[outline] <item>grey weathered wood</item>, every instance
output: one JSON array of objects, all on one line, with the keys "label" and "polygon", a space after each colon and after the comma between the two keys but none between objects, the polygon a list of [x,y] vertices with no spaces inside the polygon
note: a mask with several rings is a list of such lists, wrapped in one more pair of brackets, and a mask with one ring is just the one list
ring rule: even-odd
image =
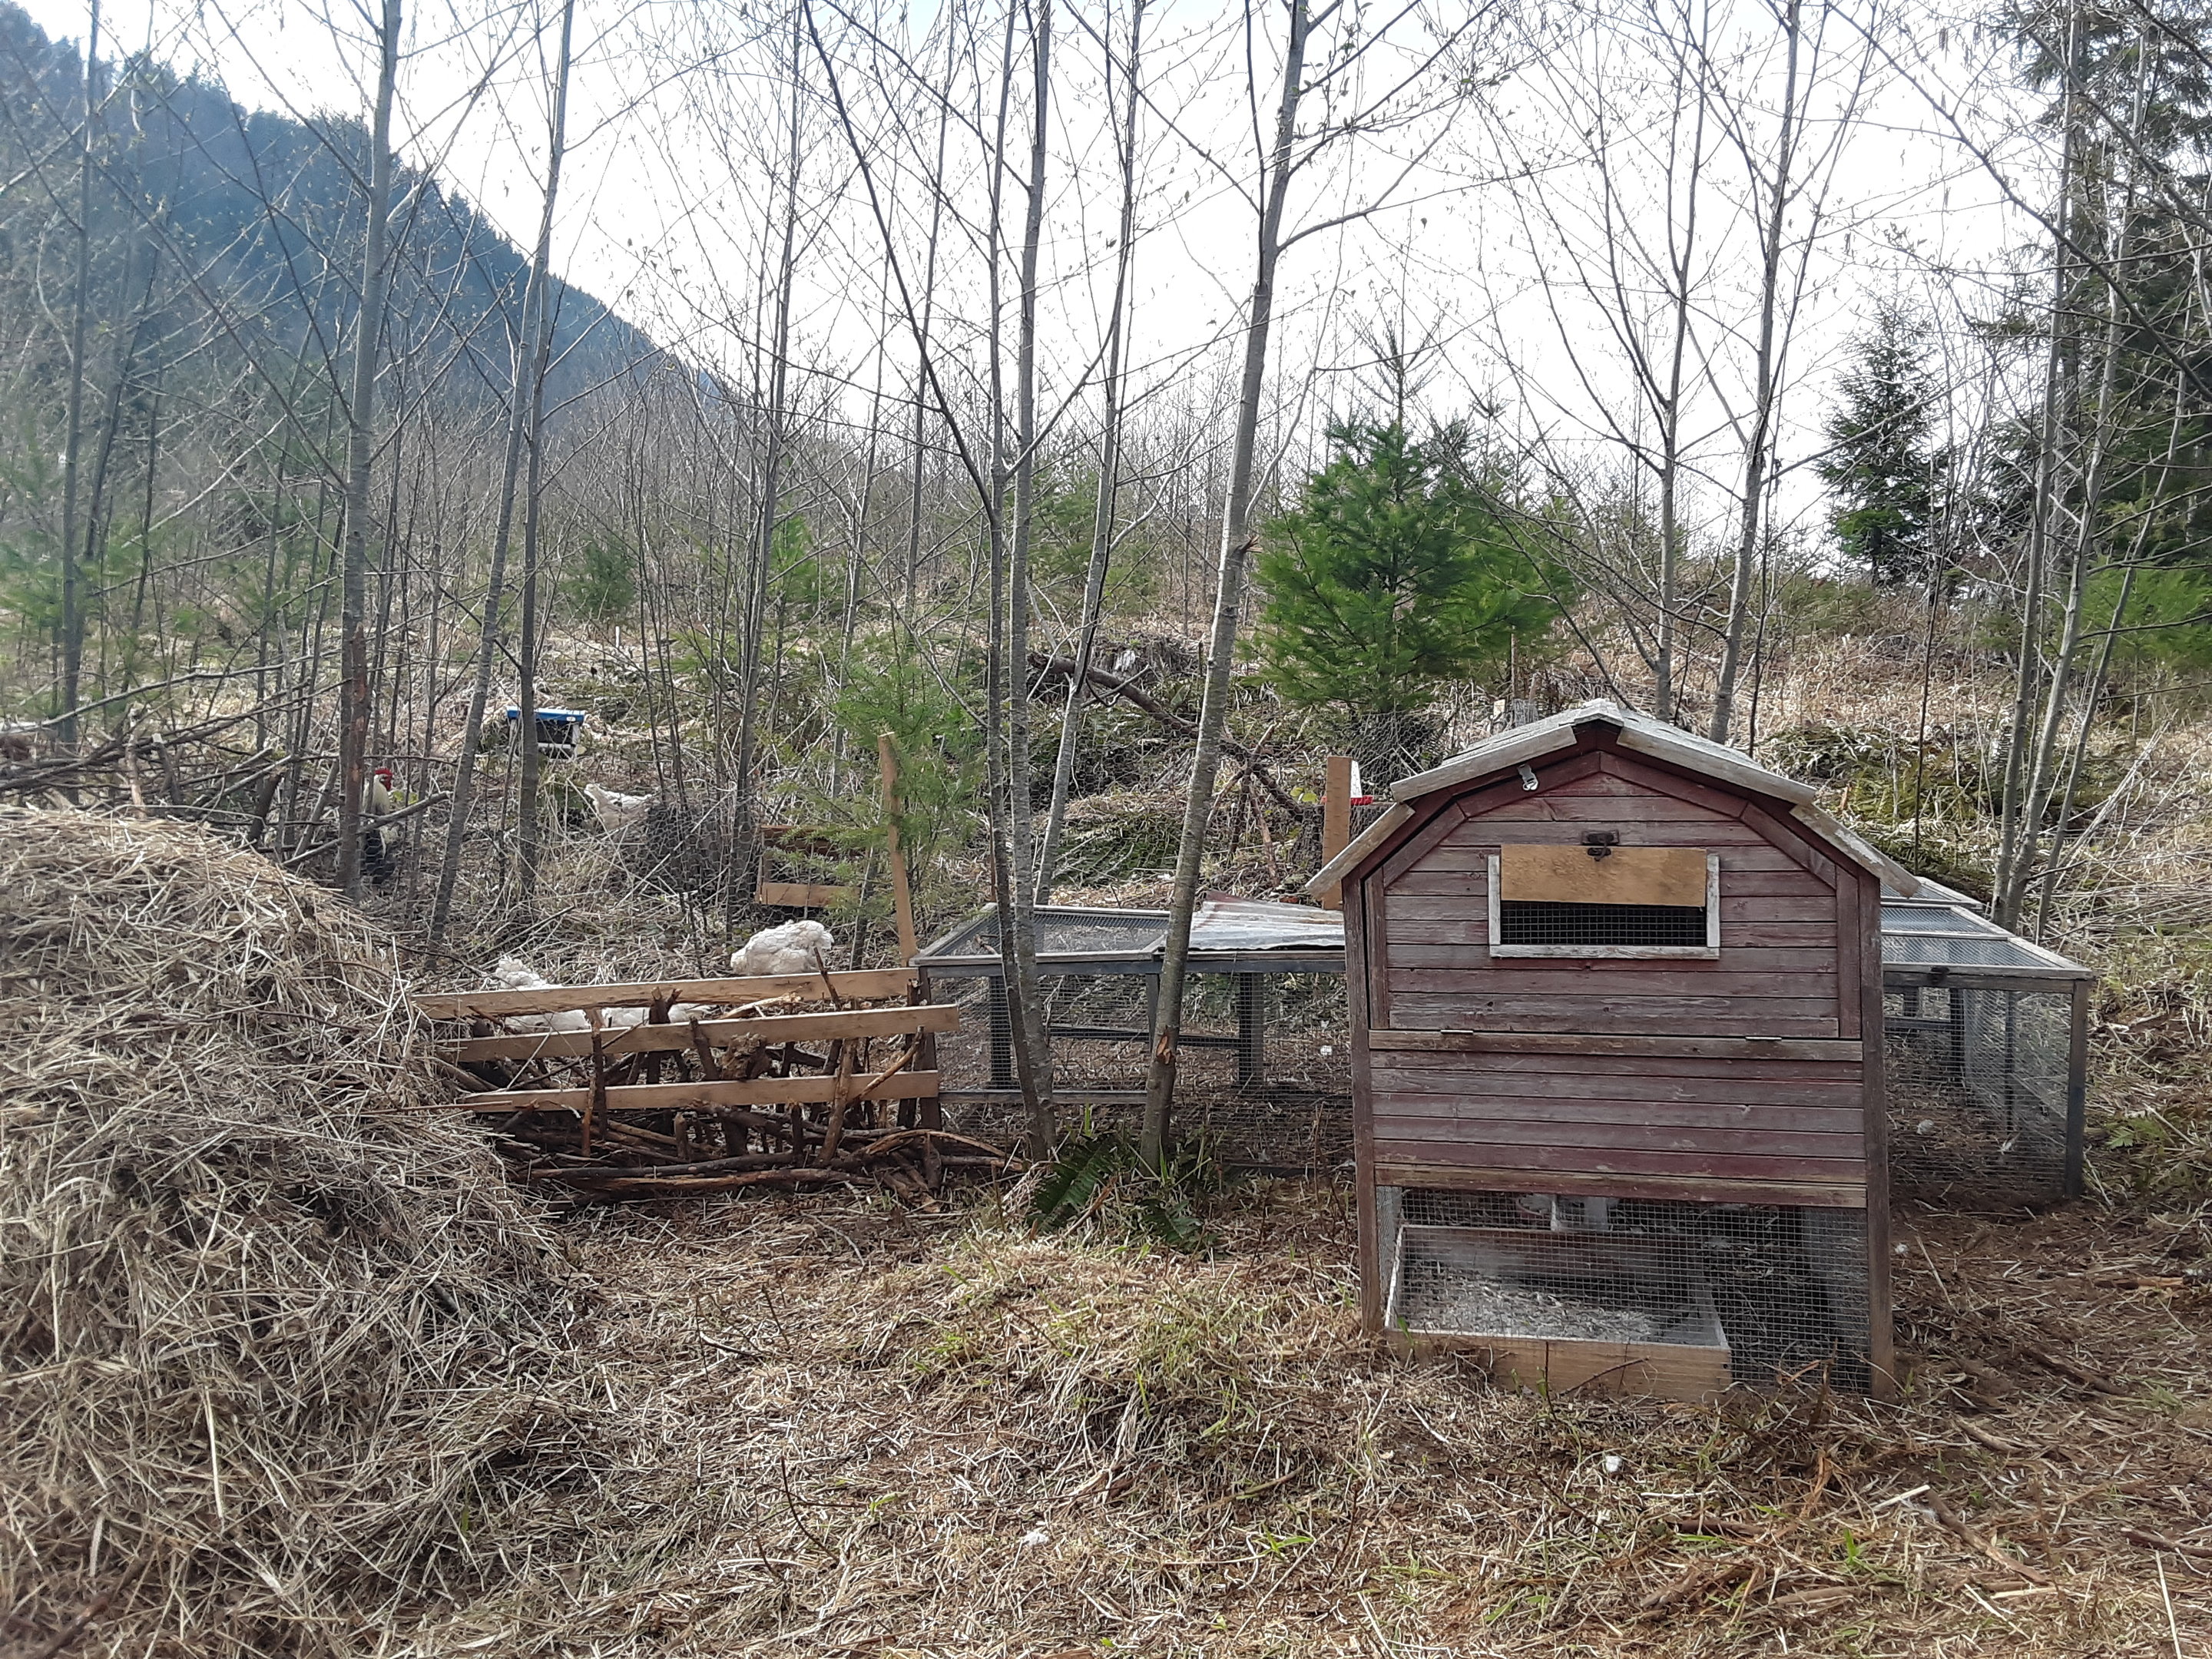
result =
[{"label": "grey weathered wood", "polygon": [[[647,1006],[660,1000],[734,1006],[785,995],[825,998],[824,975],[816,973],[550,988],[540,990],[489,990],[416,994],[412,1000],[417,1010],[432,1018],[500,1018],[504,1016],[623,1006]],[[908,994],[915,981],[911,969],[832,972],[826,979],[839,998],[873,1001]]]},{"label": "grey weathered wood", "polygon": [[1556,1173],[1579,1173],[1593,1176],[1663,1175],[1683,1178],[1712,1177],[1744,1182],[1774,1182],[1864,1188],[1867,1166],[1862,1158],[1765,1157],[1745,1154],[1718,1158],[1708,1153],[1553,1146],[1519,1146],[1487,1143],[1438,1144],[1401,1138],[1379,1121],[1374,1132],[1378,1164],[1413,1162],[1519,1171],[1502,1180],[1505,1191],[1552,1191],[1543,1180]]},{"label": "grey weathered wood", "polygon": [[1746,1203],[1863,1209],[1868,1198],[1863,1179],[1780,1181],[1770,1178],[1745,1179],[1705,1171],[1685,1175],[1645,1172],[1543,1170],[1540,1188],[1529,1182],[1530,1170],[1468,1162],[1442,1164],[1401,1155],[1378,1145],[1372,1166],[1376,1183],[1399,1187],[1488,1193],[1540,1191],[1565,1195],[1588,1194],[1699,1203]]},{"label": "grey weathered wood", "polygon": [[[716,1048],[743,1042],[775,1042],[894,1036],[958,1030],[961,1010],[951,1005],[872,1008],[696,1022],[696,1040]],[[441,1054],[457,1061],[579,1057],[592,1052],[589,1031],[514,1035],[454,1040],[439,1044]],[[610,1033],[602,1047],[608,1059],[637,1053],[684,1051],[695,1044],[694,1024],[643,1024]]]}]

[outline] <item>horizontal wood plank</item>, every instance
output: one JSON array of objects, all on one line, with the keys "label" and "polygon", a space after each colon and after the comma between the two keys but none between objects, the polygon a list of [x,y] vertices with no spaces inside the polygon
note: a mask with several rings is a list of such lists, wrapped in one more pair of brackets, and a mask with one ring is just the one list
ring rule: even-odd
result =
[{"label": "horizontal wood plank", "polygon": [[[748,1042],[766,1043],[893,1036],[925,1031],[952,1031],[959,1030],[961,1010],[951,1005],[919,1005],[697,1022],[696,1036],[713,1048]],[[438,1052],[456,1061],[581,1057],[592,1052],[590,1032],[561,1032],[460,1039],[441,1043]],[[601,1051],[609,1058],[642,1053],[690,1050],[696,1028],[690,1023],[646,1024],[604,1033]]]},{"label": "horizontal wood plank", "polygon": [[1433,1030],[1377,1028],[1369,1030],[1366,1041],[1370,1049],[1590,1057],[1604,1056],[1830,1061],[1856,1065],[1863,1062],[1864,1048],[1859,1040],[1809,1041],[1772,1037],[1677,1033],[1661,1036],[1613,1033],[1560,1034],[1506,1030]]},{"label": "horizontal wood plank", "polygon": [[[1809,1109],[1791,1115],[1796,1121],[1785,1127],[1773,1122],[1774,1112],[1753,1117],[1752,1109],[1735,1109],[1746,1121],[1737,1122],[1680,1122],[1673,1119],[1698,1114],[1698,1109],[1659,1109],[1640,1111],[1633,1103],[1616,1103],[1610,1121],[1593,1121],[1591,1109],[1523,1116],[1507,1113],[1516,1103],[1496,1102],[1499,1115],[1428,1115],[1407,1109],[1402,1097],[1377,1090],[1372,1119],[1378,1139],[1396,1141],[1449,1141],[1458,1146],[1512,1146],[1540,1147],[1641,1149],[1721,1156],[1796,1156],[1826,1158],[1864,1158],[1863,1115]],[[1704,1115],[1724,1115],[1732,1109],[1705,1108]]]},{"label": "horizontal wood plank", "polygon": [[[1792,1182],[1817,1186],[1865,1185],[1865,1164],[1863,1158],[1764,1157],[1756,1155],[1533,1145],[1445,1142],[1391,1133],[1378,1123],[1372,1137],[1378,1164],[1413,1163],[1518,1171],[1512,1180],[1534,1182],[1555,1174],[1577,1173],[1595,1178],[1645,1174],[1748,1181]],[[1530,1185],[1519,1190],[1553,1190],[1546,1185]]]},{"label": "horizontal wood plank", "polygon": [[[823,974],[803,974],[629,982],[528,990],[485,990],[416,994],[412,1000],[418,1011],[432,1018],[497,1018],[507,1015],[588,1010],[594,1007],[647,1006],[658,1000],[736,1006],[784,995],[826,997]],[[828,981],[839,997],[856,1000],[878,1000],[909,994],[917,979],[913,969],[890,969],[830,973]]]},{"label": "horizontal wood plank", "polygon": [[[1686,1175],[1600,1173],[1555,1170],[1544,1172],[1542,1191],[1565,1195],[1612,1196],[1665,1201],[1757,1204],[1863,1209],[1867,1199],[1863,1180],[1773,1181],[1723,1176],[1709,1170]],[[1519,1193],[1533,1190],[1525,1170],[1482,1166],[1473,1163],[1438,1163],[1411,1156],[1383,1157],[1378,1153],[1374,1167],[1375,1180],[1382,1185],[1459,1191]]]},{"label": "horizontal wood plank", "polygon": [[842,903],[851,896],[851,890],[843,884],[802,883],[764,879],[757,882],[755,901],[763,905],[782,908],[821,908]]},{"label": "horizontal wood plank", "polygon": [[1529,1032],[1665,1035],[1685,1032],[1710,1036],[1835,1039],[1840,1035],[1834,1000],[1738,999],[1715,997],[1617,995],[1578,997],[1437,994],[1395,985],[1389,986],[1385,1015],[1394,1025],[1418,1028],[1471,1027]]},{"label": "horizontal wood plank", "polygon": [[1709,860],[1704,848],[1625,846],[1609,849],[1574,844],[1508,842],[1498,852],[1500,896],[1509,901],[1705,907],[1708,896]]},{"label": "horizontal wood plank", "polygon": [[1527,1391],[1540,1389],[1548,1395],[1699,1401],[1717,1397],[1730,1385],[1730,1365],[1727,1349],[1654,1343],[1617,1344],[1606,1342],[1403,1331],[1392,1331],[1389,1342],[1395,1350],[1410,1355],[1460,1353],[1482,1365],[1498,1383]]},{"label": "horizontal wood plank", "polygon": [[1756,995],[1778,990],[1796,996],[1833,996],[1838,964],[1836,951],[1793,947],[1740,947],[1716,958],[1508,957],[1510,965],[1493,965],[1486,947],[1467,943],[1431,944],[1403,940],[1394,928],[1388,961],[1394,985],[1406,982],[1405,975],[1425,972],[1452,975],[1452,985],[1473,990],[1505,990],[1526,987],[1547,993],[1573,994],[1577,981],[1624,992]]},{"label": "horizontal wood plank", "polygon": [[[878,1081],[863,1075],[841,1079],[835,1075],[611,1086],[605,1091],[605,1107],[614,1111],[679,1109],[693,1107],[821,1103],[836,1100],[842,1084],[847,1100],[933,1098],[939,1093],[939,1073],[900,1071]],[[592,1102],[592,1091],[589,1087],[485,1091],[440,1103],[450,1109],[490,1113],[568,1109],[581,1111]]]},{"label": "horizontal wood plank", "polygon": [[1531,1107],[1547,1102],[1563,1110],[1574,1103],[1610,1102],[1655,1109],[1668,1103],[1730,1109],[1828,1109],[1863,1112],[1866,1090],[1858,1079],[1785,1080],[1653,1075],[1645,1077],[1559,1075],[1539,1073],[1484,1073],[1395,1067],[1377,1063],[1371,1067],[1371,1085],[1378,1101],[1384,1093],[1438,1103],[1438,1110],[1462,1101],[1469,1113],[1491,1115],[1515,1103]]}]

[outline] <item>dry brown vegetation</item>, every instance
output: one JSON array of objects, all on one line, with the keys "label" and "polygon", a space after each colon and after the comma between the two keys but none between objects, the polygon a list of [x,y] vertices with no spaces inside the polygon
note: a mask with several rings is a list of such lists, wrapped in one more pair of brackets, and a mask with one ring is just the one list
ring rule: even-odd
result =
[{"label": "dry brown vegetation", "polygon": [[2212,1637],[2212,1545],[2197,1528],[2212,1468],[2212,1398],[2205,1386],[2208,1234],[2195,1219],[1903,1218],[1899,1301],[1913,1366],[1903,1403],[1750,1394],[1711,1408],[1505,1395],[1464,1364],[1394,1359],[1356,1336],[1344,1192],[1322,1184],[1266,1183],[1246,1190],[1220,1218],[1222,1246],[1206,1261],[1028,1232],[985,1195],[963,1216],[778,1200],[592,1217],[571,1235],[594,1294],[584,1346],[605,1463],[564,1514],[487,1519],[487,1535],[528,1534],[543,1564],[507,1595],[467,1607],[423,1642],[426,1651],[1025,1655],[1090,1654],[2166,1654]]}]

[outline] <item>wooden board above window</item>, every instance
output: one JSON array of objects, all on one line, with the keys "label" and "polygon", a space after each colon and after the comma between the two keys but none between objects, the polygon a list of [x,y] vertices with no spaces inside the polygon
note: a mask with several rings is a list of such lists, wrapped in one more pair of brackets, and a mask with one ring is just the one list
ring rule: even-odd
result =
[{"label": "wooden board above window", "polygon": [[1703,848],[1612,847],[1602,858],[1590,856],[1592,849],[1582,845],[1505,845],[1499,849],[1500,897],[1507,902],[1701,907],[1707,903],[1709,854]]}]

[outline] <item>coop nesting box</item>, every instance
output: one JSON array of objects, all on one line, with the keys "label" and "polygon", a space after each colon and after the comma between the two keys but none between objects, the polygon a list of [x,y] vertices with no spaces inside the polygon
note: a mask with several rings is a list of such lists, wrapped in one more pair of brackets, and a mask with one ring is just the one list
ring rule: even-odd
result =
[{"label": "coop nesting box", "polygon": [[1883,981],[1878,937],[1883,885],[1908,896],[1918,884],[1812,803],[1812,791],[1733,750],[1600,702],[1514,730],[1395,788],[1395,805],[1315,878],[1342,884],[1351,1012],[1364,1322],[1407,1346],[1475,1351],[1504,1378],[1530,1385],[1699,1398],[1729,1385],[1802,1376],[1883,1392],[1890,1376],[1881,1049]]}]

